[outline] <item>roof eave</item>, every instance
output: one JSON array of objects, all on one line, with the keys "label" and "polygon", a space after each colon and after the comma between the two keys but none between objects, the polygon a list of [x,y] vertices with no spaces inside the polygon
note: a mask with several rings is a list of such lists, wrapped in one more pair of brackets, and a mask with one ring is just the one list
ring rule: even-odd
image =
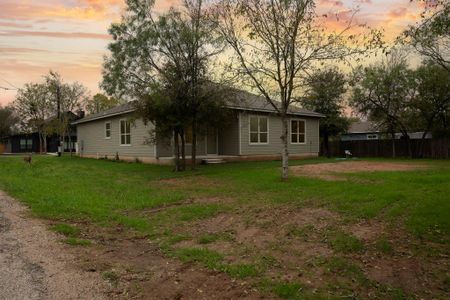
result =
[{"label": "roof eave", "polygon": [[121,115],[129,113],[136,111],[136,109],[130,109],[128,110],[111,114],[104,115],[93,118],[85,119],[81,119],[70,124],[75,125],[83,123],[87,123],[93,121],[99,120],[107,118]]}]

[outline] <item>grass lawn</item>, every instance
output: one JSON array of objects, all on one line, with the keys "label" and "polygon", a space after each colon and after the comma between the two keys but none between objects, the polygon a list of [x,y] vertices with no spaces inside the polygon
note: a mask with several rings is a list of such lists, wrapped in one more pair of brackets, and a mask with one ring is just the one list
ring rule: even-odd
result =
[{"label": "grass lawn", "polygon": [[[445,298],[449,293],[450,276],[447,270],[450,239],[450,161],[394,161],[406,164],[419,164],[428,166],[419,170],[370,172],[339,174],[343,180],[327,180],[304,176],[293,176],[286,182],[279,181],[279,162],[233,163],[216,166],[202,166],[195,172],[173,173],[171,167],[64,157],[35,157],[32,165],[26,165],[20,157],[0,157],[0,189],[27,204],[35,215],[58,224],[51,229],[66,235],[68,244],[92,247],[83,232],[86,225],[107,228],[123,227],[147,237],[156,243],[165,256],[177,258],[184,263],[197,265],[223,273],[238,280],[245,280],[260,292],[290,299],[342,297],[375,297],[384,298],[423,297]],[[294,165],[338,162],[326,159],[292,161]],[[374,163],[387,161],[372,159]]]}]

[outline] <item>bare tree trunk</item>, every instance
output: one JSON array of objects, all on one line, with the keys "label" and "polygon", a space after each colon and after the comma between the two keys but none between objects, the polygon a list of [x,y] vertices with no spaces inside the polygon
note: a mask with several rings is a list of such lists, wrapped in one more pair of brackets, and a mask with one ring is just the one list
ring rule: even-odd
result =
[{"label": "bare tree trunk", "polygon": [[428,128],[427,131],[426,129],[422,135],[419,146],[419,158],[423,158],[424,156],[424,145],[427,133],[428,133]]},{"label": "bare tree trunk", "polygon": [[406,140],[407,146],[408,156],[409,158],[413,158],[411,143],[411,140],[409,136],[408,132],[405,131],[403,134],[404,134]]},{"label": "bare tree trunk", "polygon": [[178,131],[176,130],[174,130],[174,138],[175,156],[175,171],[178,172],[180,171],[180,150],[179,146]]},{"label": "bare tree trunk", "polygon": [[391,133],[392,149],[392,158],[396,158],[396,154],[395,139],[395,132],[393,132]]},{"label": "bare tree trunk", "polygon": [[182,159],[181,166],[182,171],[185,171],[186,169],[186,163],[185,146],[186,144],[185,139],[185,132],[184,130],[180,133],[181,139],[181,155]]},{"label": "bare tree trunk", "polygon": [[288,122],[287,117],[284,113],[281,117],[282,121],[282,134],[281,138],[283,146],[282,155],[282,180],[287,180],[289,175],[289,160],[288,139]]},{"label": "bare tree trunk", "polygon": [[43,146],[44,148],[42,134],[41,132],[38,132],[39,142],[39,153],[42,154],[43,152]]},{"label": "bare tree trunk", "polygon": [[329,135],[327,131],[325,131],[324,134],[324,148],[326,157],[330,158],[329,143]]},{"label": "bare tree trunk", "polygon": [[196,121],[194,120],[192,124],[192,142],[191,157],[192,161],[191,162],[191,168],[193,171],[196,167],[196,154],[197,136],[197,130]]},{"label": "bare tree trunk", "polygon": [[69,146],[70,156],[74,155],[73,154],[72,147],[72,143],[71,134],[69,130],[68,139]]}]

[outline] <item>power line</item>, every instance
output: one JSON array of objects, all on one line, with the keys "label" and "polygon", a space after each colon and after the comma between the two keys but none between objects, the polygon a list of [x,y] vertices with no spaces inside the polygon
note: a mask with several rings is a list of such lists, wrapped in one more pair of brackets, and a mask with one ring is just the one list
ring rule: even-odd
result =
[{"label": "power line", "polygon": [[0,85],[0,89],[7,90],[5,91],[9,91],[18,90],[16,88],[14,89],[1,86]]},{"label": "power line", "polygon": [[18,88],[19,90],[19,88],[11,83],[5,79],[4,78],[0,78],[2,80],[12,87],[17,90]]}]

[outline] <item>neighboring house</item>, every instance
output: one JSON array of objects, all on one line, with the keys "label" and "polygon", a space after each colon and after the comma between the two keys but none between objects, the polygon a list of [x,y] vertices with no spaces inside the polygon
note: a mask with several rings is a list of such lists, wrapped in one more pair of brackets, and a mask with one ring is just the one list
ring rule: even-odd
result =
[{"label": "neighboring house", "polygon": [[[39,134],[36,132],[32,132],[30,133],[22,133],[14,134],[6,138],[5,153],[40,153],[40,147]],[[71,151],[75,152],[77,139],[75,126],[71,125],[69,130],[70,138],[70,142],[68,136],[65,137],[64,144],[64,151],[67,152]],[[59,138],[54,134],[47,137],[47,153],[54,153],[58,152]],[[69,120],[75,121],[81,117],[71,112],[66,112],[66,114],[69,114]],[[48,118],[47,122],[51,122],[56,117],[53,117],[49,119]]]},{"label": "neighboring house", "polygon": [[[370,140],[391,139],[391,137],[388,133],[378,130],[376,124],[372,122],[368,121],[360,121],[352,124],[349,129],[346,133],[341,135],[341,141],[351,141]],[[421,139],[424,132],[412,132],[408,134],[411,139]],[[395,133],[396,139],[401,139],[404,135],[401,133]],[[429,133],[426,136],[427,139],[431,139],[433,134]]]},{"label": "neighboring house", "polygon": [[[233,111],[227,125],[217,130],[209,128],[204,135],[199,137],[197,143],[197,154],[200,159],[208,157],[218,157],[228,160],[253,159],[273,159],[281,157],[282,144],[280,138],[282,131],[281,119],[277,116],[274,109],[262,98],[240,90],[236,94],[235,100],[226,107]],[[120,159],[131,160],[138,159],[145,162],[156,163],[173,163],[174,149],[172,141],[157,139],[152,144],[148,143],[149,132],[155,128],[153,124],[144,125],[140,119],[132,121],[135,109],[132,103],[128,103],[96,114],[89,115],[73,123],[77,126],[78,148],[79,155],[85,157],[100,158],[107,157],[112,158],[118,155]],[[294,107],[290,112],[289,127],[289,150],[291,157],[303,157],[318,156],[319,150],[319,121],[322,115],[314,112]],[[191,154],[191,135],[188,131],[186,135],[186,156]]]}]

